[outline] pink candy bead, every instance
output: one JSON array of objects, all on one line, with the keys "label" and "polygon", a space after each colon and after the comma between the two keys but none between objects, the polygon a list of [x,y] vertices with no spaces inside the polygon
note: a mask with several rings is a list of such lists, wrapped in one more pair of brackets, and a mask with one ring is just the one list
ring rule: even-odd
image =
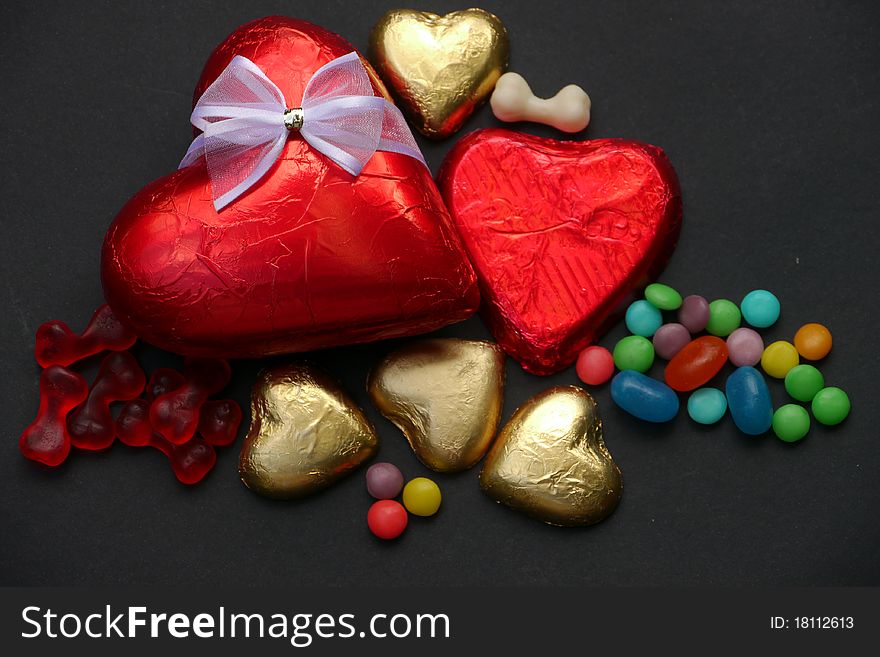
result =
[{"label": "pink candy bead", "polygon": [[600,385],[608,381],[614,373],[614,363],[612,355],[608,349],[597,345],[593,345],[583,350],[579,355],[576,366],[576,372],[579,378],[585,383],[589,385]]},{"label": "pink candy bead", "polygon": [[656,354],[660,357],[666,360],[670,360],[685,346],[691,341],[691,336],[689,331],[682,324],[674,323],[668,323],[660,327],[655,333],[653,337],[653,344]]},{"label": "pink candy bead", "polygon": [[763,340],[759,334],[751,328],[742,327],[731,332],[726,341],[730,363],[738,367],[749,366],[754,366],[760,361],[764,348]]},{"label": "pink candy bead", "polygon": [[690,295],[684,298],[678,313],[679,322],[691,333],[698,333],[705,329],[709,319],[709,303],[704,297],[697,295]]}]

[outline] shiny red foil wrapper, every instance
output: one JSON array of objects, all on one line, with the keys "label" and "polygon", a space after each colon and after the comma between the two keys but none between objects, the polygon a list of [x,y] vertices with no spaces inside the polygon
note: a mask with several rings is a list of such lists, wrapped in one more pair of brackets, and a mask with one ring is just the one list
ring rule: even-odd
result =
[{"label": "shiny red foil wrapper", "polygon": [[662,150],[648,144],[618,139],[561,142],[498,129],[476,131],[460,141],[446,157],[437,180],[476,271],[483,299],[482,314],[499,344],[529,372],[550,375],[574,362],[579,352],[599,337],[633,293],[661,272],[676,245],[681,223],[681,193],[675,172]]},{"label": "shiny red foil wrapper", "polygon": [[[108,231],[103,248],[102,277],[106,298],[116,315],[144,340],[180,354],[219,357],[257,357],[428,332],[472,315],[480,301],[473,271],[429,171],[417,160],[397,153],[377,152],[357,179],[314,150],[299,135],[291,135],[278,162],[255,186],[218,214],[213,207],[210,183],[203,162],[150,183],[124,206]],[[344,39],[308,22],[271,16],[239,27],[211,54],[195,90],[194,103],[236,54],[252,59],[281,89],[289,103],[296,106],[309,79],[320,66],[355,49]],[[388,96],[371,67],[365,62],[377,95]]]}]

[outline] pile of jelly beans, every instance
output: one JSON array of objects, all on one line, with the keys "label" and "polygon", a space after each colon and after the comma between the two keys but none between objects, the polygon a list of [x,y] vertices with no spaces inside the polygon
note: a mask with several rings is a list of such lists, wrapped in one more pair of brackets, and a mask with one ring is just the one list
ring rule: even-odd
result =
[{"label": "pile of jelly beans", "polygon": [[[755,290],[746,294],[739,305],[725,298],[710,302],[697,294],[683,298],[674,288],[656,282],[646,288],[644,298],[633,302],[626,311],[625,324],[631,335],[620,340],[611,352],[597,344],[582,351],[575,367],[580,380],[590,385],[600,385],[613,377],[610,396],[620,408],[644,421],[668,422],[679,413],[679,392],[688,393],[687,412],[696,423],[708,425],[718,422],[729,411],[735,425],[745,434],[759,435],[771,430],[783,441],[795,442],[807,435],[812,421],[806,407],[790,402],[773,411],[769,388],[758,366],[770,377],[784,380],[786,391],[793,400],[810,405],[814,419],[824,425],[837,425],[847,417],[852,406],[846,393],[838,387],[826,387],[822,373],[812,364],[801,364],[799,360],[819,361],[831,351],[832,333],[823,324],[807,323],[796,332],[793,343],[781,339],[766,346],[757,330],[773,326],[780,314],[780,302],[769,290]],[[706,385],[719,373],[728,361],[737,368],[725,381],[724,391]],[[663,382],[645,375],[657,357],[667,361]],[[663,311],[677,312],[677,322],[664,323]],[[692,337],[705,331],[707,335]]]},{"label": "pile of jelly beans", "polygon": [[[437,513],[441,504],[442,498],[440,490],[436,483],[428,478],[420,477],[412,479],[404,485],[404,477],[400,470],[392,463],[382,462],[373,465],[366,471],[366,485],[368,493],[377,500],[371,506],[367,515],[367,523],[371,532],[379,538],[387,540],[394,539],[401,535],[408,526],[408,513],[418,516],[428,517]],[[402,492],[402,504],[395,499]]]},{"label": "pile of jelly beans", "polygon": [[[113,314],[106,304],[97,310],[86,329],[78,336],[63,322],[53,321],[43,324],[36,333],[35,358],[43,368],[40,381],[40,404],[37,417],[20,436],[19,449],[26,458],[51,467],[62,465],[73,447],[95,451],[110,448],[116,439],[132,447],[154,447],[166,456],[177,479],[183,484],[194,484],[202,480],[216,463],[215,447],[229,445],[235,440],[242,418],[241,408],[231,399],[208,399],[226,387],[231,375],[227,361],[211,359],[186,359],[183,373],[167,368],[156,370],[148,381],[142,368],[128,350],[136,341],[136,337]],[[70,366],[102,352],[108,352],[90,389],[84,377]],[[126,403],[114,419],[114,403]]]}]

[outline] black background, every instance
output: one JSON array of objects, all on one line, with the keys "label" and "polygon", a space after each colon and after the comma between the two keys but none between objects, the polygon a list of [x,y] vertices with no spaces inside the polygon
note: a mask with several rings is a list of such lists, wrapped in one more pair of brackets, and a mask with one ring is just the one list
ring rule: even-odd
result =
[{"label": "black background", "polygon": [[[828,382],[848,390],[855,410],[842,427],[815,427],[799,445],[738,434],[729,419],[710,429],[696,426],[683,412],[668,426],[648,427],[614,408],[606,386],[595,391],[605,420],[607,444],[625,474],[625,494],[616,514],[592,529],[559,529],[542,525],[494,504],[477,489],[477,470],[437,478],[445,504],[435,519],[414,519],[403,538],[382,544],[366,532],[365,515],[370,502],[360,472],[314,498],[296,503],[271,502],[246,491],[237,478],[238,445],[221,450],[215,472],[193,489],[178,485],[161,454],[117,445],[104,454],[74,453],[66,464],[52,472],[21,459],[16,439],[38,409],[38,370],[32,355],[34,331],[41,322],[57,317],[79,331],[102,300],[98,255],[104,231],[120,207],[140,187],[174,169],[191,137],[188,121],[193,86],[209,53],[235,26],[263,15],[284,13],[321,23],[365,51],[370,27],[391,4],[322,1],[234,2],[5,3],[0,11],[0,85],[3,101],[0,159],[2,424],[0,447],[0,580],[2,584],[457,585],[879,584],[880,434],[876,407],[878,202],[878,14],[871,3],[482,2],[505,21],[511,39],[511,64],[545,97],[571,81],[585,86],[593,100],[593,119],[583,138],[624,136],[663,146],[679,173],[685,201],[682,238],[663,279],[683,292],[735,299],[757,286],[773,290],[783,302],[783,316],[764,339],[790,338],[802,322],[823,321],[834,333],[835,349],[821,366]],[[370,407],[363,385],[368,369],[393,343],[331,350],[315,356],[363,405],[382,436],[380,459],[397,463],[408,476],[427,475],[395,428]],[[577,383],[573,368],[548,378],[531,377],[509,360],[505,418],[524,400],[551,385]],[[236,362],[230,394],[246,407],[250,386],[263,362]],[[147,370],[181,363],[177,357],[140,344],[135,351]],[[441,331],[440,335],[489,338],[478,318]],[[422,145],[434,171],[455,138]],[[485,106],[462,131],[498,124]],[[438,1],[408,5],[442,13],[467,6]],[[780,381],[770,383],[776,405],[787,402]],[[618,326],[601,342],[610,347],[624,332]],[[550,129],[523,124],[524,131],[554,137]]]}]

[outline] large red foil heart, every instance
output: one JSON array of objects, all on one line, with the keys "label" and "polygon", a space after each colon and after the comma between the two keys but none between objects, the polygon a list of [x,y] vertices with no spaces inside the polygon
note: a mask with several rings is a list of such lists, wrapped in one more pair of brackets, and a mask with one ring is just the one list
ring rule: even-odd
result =
[{"label": "large red foil heart", "polygon": [[[198,356],[249,357],[300,351],[426,332],[470,316],[480,303],[474,274],[429,171],[415,159],[400,154],[377,152],[357,179],[312,149],[299,135],[291,135],[277,164],[248,192],[218,214],[213,207],[210,183],[203,162],[150,183],[127,203],[116,218],[104,241],[102,273],[105,295],[114,312],[142,338],[169,351]],[[194,102],[237,54],[251,59],[281,90],[290,105],[298,105],[308,80],[320,66],[355,49],[345,39],[307,22],[272,16],[248,24],[234,31],[210,56],[195,91]],[[377,95],[388,96],[369,64],[365,63]]]},{"label": "large red foil heart", "polygon": [[483,298],[482,314],[499,344],[529,372],[548,375],[571,364],[581,349],[595,341],[630,294],[662,271],[676,243],[681,224],[681,198],[678,182],[672,166],[660,148],[632,141],[609,139],[580,142],[561,142],[498,129],[476,131],[459,142],[447,156],[439,176],[441,190],[476,270]]}]

